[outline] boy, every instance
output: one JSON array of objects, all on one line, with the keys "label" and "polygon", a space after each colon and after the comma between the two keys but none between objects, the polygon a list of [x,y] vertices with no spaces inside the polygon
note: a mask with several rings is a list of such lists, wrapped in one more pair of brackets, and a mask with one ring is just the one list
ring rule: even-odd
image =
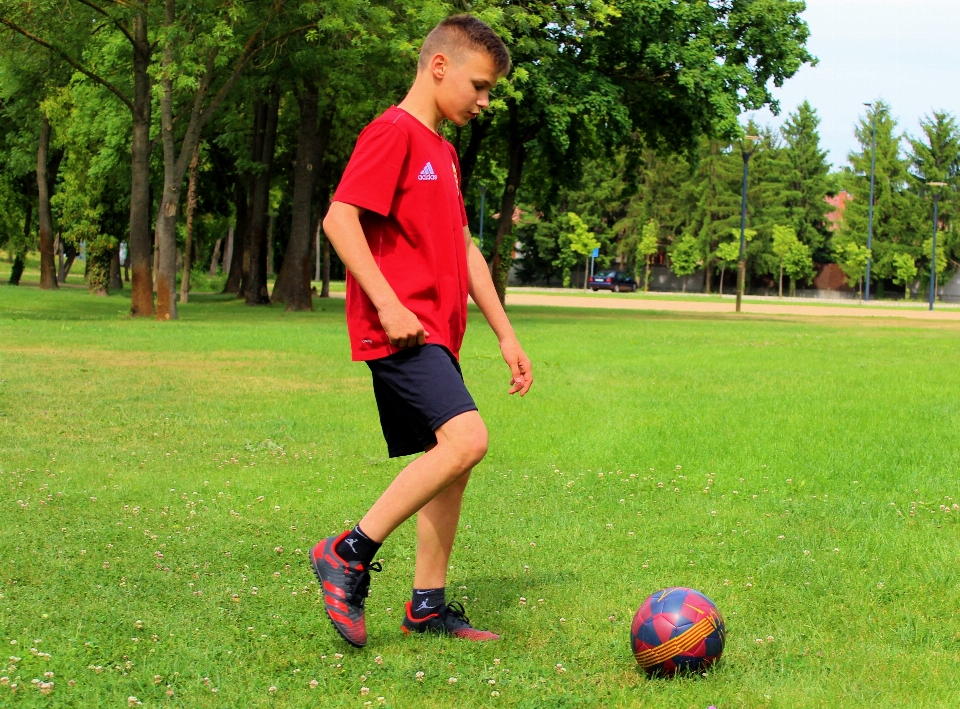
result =
[{"label": "boy", "polygon": [[371,570],[381,570],[373,559],[387,536],[412,515],[417,514],[418,549],[412,602],[407,603],[402,628],[405,633],[430,631],[478,641],[500,639],[496,634],[471,627],[461,604],[447,605],[444,588],[464,491],[471,471],[487,452],[487,431],[460,373],[458,355],[466,324],[468,291],[499,339],[502,354],[512,373],[510,394],[525,395],[532,383],[531,367],[500,304],[484,258],[471,239],[459,183],[457,152],[437,131],[445,118],[462,127],[489,105],[489,91],[510,69],[508,50],[491,28],[470,15],[455,15],[441,22],[424,40],[414,84],[400,106],[391,107],[362,131],[322,226],[348,270],[346,312],[353,359],[369,364],[381,423],[391,458],[426,451],[404,468],[355,528],[322,540],[311,550],[310,561],[323,590],[326,612],[339,634],[355,648],[366,645],[364,610]]}]

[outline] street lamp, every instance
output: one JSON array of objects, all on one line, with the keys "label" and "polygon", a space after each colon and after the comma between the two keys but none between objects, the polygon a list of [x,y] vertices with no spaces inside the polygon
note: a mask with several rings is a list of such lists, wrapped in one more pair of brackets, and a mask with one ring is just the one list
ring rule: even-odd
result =
[{"label": "street lamp", "polygon": [[480,218],[479,229],[479,247],[482,253],[483,241],[483,229],[485,205],[485,194],[487,189],[485,185],[481,185],[479,189],[481,194]]},{"label": "street lamp", "polygon": [[873,109],[872,124],[871,172],[870,181],[869,211],[868,222],[868,234],[867,241],[868,257],[866,265],[866,274],[865,301],[869,301],[870,297],[870,285],[872,257],[872,235],[874,200],[875,170],[876,128],[876,111],[871,103],[864,103],[863,105]]},{"label": "street lamp", "polygon": [[[745,226],[747,199],[748,173],[748,164],[750,158],[757,148],[756,142],[761,139],[757,136],[745,136],[741,142],[741,151],[743,162],[742,197],[740,233],[740,241],[736,306],[736,312],[741,312],[741,302],[744,290],[745,276]],[[748,152],[746,149],[746,144],[742,141],[751,141],[753,146]]]},{"label": "street lamp", "polygon": [[945,187],[947,183],[941,182],[929,182],[927,185],[936,189],[933,193],[934,210],[933,215],[933,226],[930,279],[929,308],[931,312],[934,308],[934,303],[936,292],[936,239],[938,227],[938,203],[941,195],[940,188]]}]

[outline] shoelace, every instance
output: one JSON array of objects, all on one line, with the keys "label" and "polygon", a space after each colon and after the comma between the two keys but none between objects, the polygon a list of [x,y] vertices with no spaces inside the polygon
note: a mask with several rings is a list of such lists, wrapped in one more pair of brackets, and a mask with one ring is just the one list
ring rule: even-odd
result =
[{"label": "shoelace", "polygon": [[447,604],[442,615],[446,624],[447,617],[451,617],[463,624],[469,626],[470,622],[466,615],[464,606],[458,600]]},{"label": "shoelace", "polygon": [[352,605],[363,607],[369,590],[370,582],[370,576],[369,571],[382,572],[382,565],[378,562],[373,562],[367,566],[363,571],[359,571],[352,567],[348,566],[345,567],[345,573],[349,579],[352,576],[357,575],[356,585],[352,592],[348,597],[348,602]]}]

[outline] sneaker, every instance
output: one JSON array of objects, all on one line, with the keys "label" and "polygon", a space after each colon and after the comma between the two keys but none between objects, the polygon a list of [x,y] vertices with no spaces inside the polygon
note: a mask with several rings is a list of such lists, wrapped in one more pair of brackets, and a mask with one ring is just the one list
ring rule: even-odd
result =
[{"label": "sneaker", "polygon": [[404,633],[408,635],[412,632],[418,633],[431,632],[448,635],[477,642],[499,640],[500,636],[491,632],[473,628],[465,614],[465,610],[462,604],[458,602],[447,604],[438,611],[420,619],[412,618],[412,605],[409,600],[406,604],[406,614],[401,626]]},{"label": "sneaker", "polygon": [[335,551],[337,544],[350,532],[348,530],[339,535],[333,535],[322,540],[310,551],[310,562],[316,576],[321,585],[327,615],[338,633],[351,645],[358,648],[364,647],[367,641],[364,611],[370,583],[370,571],[382,571],[380,564],[375,562],[366,567],[360,562],[343,560]]}]

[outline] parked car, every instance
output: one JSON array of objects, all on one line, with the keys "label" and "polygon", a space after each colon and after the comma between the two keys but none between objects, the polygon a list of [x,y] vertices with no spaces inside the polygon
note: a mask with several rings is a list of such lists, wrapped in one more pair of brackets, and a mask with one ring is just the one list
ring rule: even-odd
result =
[{"label": "parked car", "polygon": [[605,271],[596,273],[589,279],[589,286],[593,291],[597,291],[601,289],[608,289],[614,292],[635,292],[637,289],[637,282],[623,271]]}]

